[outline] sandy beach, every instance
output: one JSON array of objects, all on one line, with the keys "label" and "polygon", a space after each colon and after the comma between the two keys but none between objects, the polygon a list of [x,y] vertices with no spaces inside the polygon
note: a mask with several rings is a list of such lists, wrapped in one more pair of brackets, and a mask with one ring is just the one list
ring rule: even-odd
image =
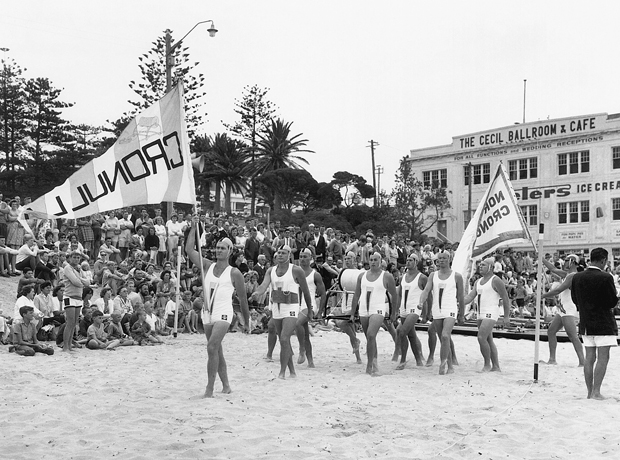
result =
[{"label": "sandy beach", "polygon": [[[218,380],[215,399],[201,399],[206,382],[206,339],[199,334],[167,338],[164,346],[122,348],[115,352],[82,350],[70,354],[40,355],[30,358],[9,354],[7,346],[0,346],[1,381],[0,459],[107,459],[178,458],[182,459],[325,458],[461,458],[500,459],[618,458],[619,444],[616,427],[620,406],[615,383],[620,379],[620,357],[614,348],[602,392],[610,398],[605,401],[587,400],[583,374],[570,343],[558,344],[558,366],[540,365],[539,383],[533,383],[534,342],[497,339],[503,373],[481,374],[482,360],[475,337],[454,336],[459,363],[454,375],[438,376],[438,367],[416,367],[413,359],[404,371],[396,371],[391,359],[394,344],[386,331],[378,335],[380,378],[364,374],[365,365],[356,365],[347,336],[336,331],[319,331],[313,339],[316,369],[298,366],[298,379],[277,380],[278,362],[265,362],[267,335],[228,334],[223,341],[233,393],[224,395]],[[14,280],[0,280],[5,312],[14,295]],[[541,343],[541,359],[548,358],[547,343]],[[428,350],[426,333],[420,333],[425,356]],[[366,342],[360,333],[363,354]]]}]

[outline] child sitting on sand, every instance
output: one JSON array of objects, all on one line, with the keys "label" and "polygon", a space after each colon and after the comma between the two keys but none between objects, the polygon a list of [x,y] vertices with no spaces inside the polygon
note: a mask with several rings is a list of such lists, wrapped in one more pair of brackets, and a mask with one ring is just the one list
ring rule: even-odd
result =
[{"label": "child sitting on sand", "polygon": [[144,310],[140,310],[138,314],[138,319],[132,327],[131,332],[132,337],[137,344],[141,346],[159,344],[164,343],[161,339],[154,334],[149,325],[146,321],[146,314]]},{"label": "child sitting on sand", "polygon": [[260,334],[265,332],[266,330],[263,323],[263,319],[265,315],[261,313],[255,309],[250,310],[250,334]]},{"label": "child sitting on sand", "polygon": [[116,312],[111,315],[110,320],[107,326],[106,330],[109,339],[114,340],[118,340],[120,346],[130,346],[134,344],[133,340],[129,336],[123,332],[123,328],[121,322],[122,317],[120,313]]},{"label": "child sitting on sand", "polygon": [[159,335],[164,336],[168,336],[171,332],[171,328],[167,326],[166,321],[165,315],[163,306],[156,309],[156,314],[157,320],[156,318],[155,332]]},{"label": "child sitting on sand", "polygon": [[82,318],[79,322],[78,335],[78,342],[82,343],[86,343],[86,340],[88,336],[88,329],[93,322],[92,319],[92,315],[93,309],[89,307],[85,306],[81,309]]},{"label": "child sitting on sand", "polygon": [[53,355],[55,351],[50,347],[40,344],[37,338],[37,334],[34,319],[34,308],[30,306],[23,306],[18,310],[22,318],[13,322],[13,345],[9,348],[9,352],[13,352],[23,356],[34,356],[36,352]]},{"label": "child sitting on sand", "polygon": [[103,318],[103,312],[96,310],[92,312],[92,322],[87,331],[87,348],[92,349],[102,349],[113,350],[120,345],[120,340],[108,340],[108,334],[104,331]]}]

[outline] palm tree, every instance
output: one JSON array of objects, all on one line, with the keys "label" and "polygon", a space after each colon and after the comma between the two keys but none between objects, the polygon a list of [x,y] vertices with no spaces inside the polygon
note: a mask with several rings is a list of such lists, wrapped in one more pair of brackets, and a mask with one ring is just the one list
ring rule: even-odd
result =
[{"label": "palm tree", "polygon": [[211,141],[211,150],[205,154],[205,175],[216,183],[215,204],[214,211],[220,211],[221,189],[223,183],[225,187],[225,209],[228,214],[232,212],[231,205],[231,197],[232,193],[237,193],[242,194],[247,190],[250,173],[250,156],[245,145],[241,142],[230,138],[225,134],[216,134]]},{"label": "palm tree", "polygon": [[[305,169],[297,163],[299,162],[309,164],[305,158],[294,154],[303,152],[308,153],[315,153],[311,150],[305,149],[308,140],[300,138],[302,134],[291,136],[291,128],[292,122],[288,123],[279,118],[276,120],[271,119],[271,124],[264,134],[258,134],[257,150],[258,156],[251,166],[251,172],[253,177],[258,177],[268,172],[286,168],[297,169]],[[275,199],[275,208],[280,210],[281,204],[279,197],[276,194]]]}]

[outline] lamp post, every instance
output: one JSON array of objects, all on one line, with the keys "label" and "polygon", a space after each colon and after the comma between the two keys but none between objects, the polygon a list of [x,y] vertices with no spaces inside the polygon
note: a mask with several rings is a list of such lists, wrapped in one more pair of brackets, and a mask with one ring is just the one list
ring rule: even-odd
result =
[{"label": "lamp post", "polygon": [[169,31],[166,31],[165,42],[165,60],[166,82],[166,94],[171,90],[172,82],[172,69],[175,64],[175,60],[173,54],[176,49],[181,46],[183,41],[198,25],[209,22],[211,24],[208,30],[210,37],[214,37],[218,30],[215,28],[212,20],[208,20],[204,21],[201,21],[196,24],[177,42],[173,46],[171,43],[172,38]]},{"label": "lamp post", "polygon": [[[166,94],[171,91],[172,83],[172,69],[175,65],[175,60],[174,53],[176,49],[180,47],[183,41],[198,25],[209,22],[210,26],[208,30],[210,37],[214,37],[218,31],[214,26],[213,20],[207,20],[205,21],[201,21],[197,23],[177,42],[173,45],[171,44],[172,38],[170,32],[166,30],[165,41],[165,62],[166,84]],[[166,218],[169,219],[172,213],[172,202],[167,202],[166,207]]]}]

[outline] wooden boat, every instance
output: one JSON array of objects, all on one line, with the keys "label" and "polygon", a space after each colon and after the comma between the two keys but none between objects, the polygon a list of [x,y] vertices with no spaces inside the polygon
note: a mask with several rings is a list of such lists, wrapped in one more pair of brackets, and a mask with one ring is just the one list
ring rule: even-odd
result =
[{"label": "wooden boat", "polygon": [[[535,340],[535,329],[526,327],[521,322],[517,322],[515,327],[505,328],[496,327],[493,331],[494,338],[504,338],[516,340]],[[473,336],[477,336],[478,330],[475,322],[467,321],[463,326],[455,325],[453,329],[453,334]],[[565,332],[561,330],[556,335],[558,342],[570,342],[570,340]],[[541,327],[539,336],[541,341],[548,341],[547,332],[545,325],[541,323]],[[423,324],[419,322],[416,326],[416,330],[427,331],[430,323]]]}]

